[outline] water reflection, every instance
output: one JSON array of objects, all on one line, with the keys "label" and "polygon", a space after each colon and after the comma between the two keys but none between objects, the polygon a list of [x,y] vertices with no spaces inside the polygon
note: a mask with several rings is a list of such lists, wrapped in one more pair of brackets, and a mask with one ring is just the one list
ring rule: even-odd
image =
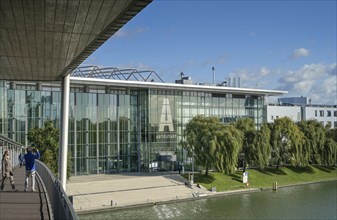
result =
[{"label": "water reflection", "polygon": [[80,219],[173,219],[191,219],[195,220],[202,219],[337,219],[336,213],[337,201],[336,195],[337,181],[327,183],[304,185],[295,187],[281,188],[276,192],[266,191],[207,199],[154,206],[150,207],[117,211],[113,211],[104,213],[80,216]]}]

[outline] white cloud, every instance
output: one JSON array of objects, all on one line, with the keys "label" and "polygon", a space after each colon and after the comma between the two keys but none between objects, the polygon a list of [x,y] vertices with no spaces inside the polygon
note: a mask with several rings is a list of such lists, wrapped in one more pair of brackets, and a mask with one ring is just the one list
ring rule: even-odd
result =
[{"label": "white cloud", "polygon": [[337,90],[337,77],[336,75],[334,76],[329,77],[324,80],[323,81],[319,86],[318,84],[316,89],[315,87],[315,91],[319,92],[317,93],[335,94],[336,96]]},{"label": "white cloud", "polygon": [[260,76],[263,77],[269,75],[270,71],[267,67],[261,67],[260,72]]},{"label": "white cloud", "polygon": [[[219,64],[223,64],[227,62],[229,58],[230,57],[226,54],[222,55],[214,59],[210,59],[201,61],[200,64],[202,66],[206,66]],[[196,64],[197,63],[195,60],[193,64]]]},{"label": "white cloud", "polygon": [[293,86],[293,90],[297,91],[301,91],[302,93],[305,92],[310,92],[314,83],[314,81],[312,80],[306,80],[308,81],[296,82]]},{"label": "white cloud", "polygon": [[256,68],[252,70],[244,68],[242,69],[237,69],[231,72],[230,71],[229,77],[240,77],[242,80],[244,86],[254,86],[257,84],[259,84],[260,85],[265,83],[265,81],[261,81],[261,80],[271,74],[271,71],[266,67],[262,67],[260,68]]},{"label": "white cloud", "polygon": [[113,36],[113,37],[117,37],[121,38],[127,36],[127,31],[123,29],[119,29]]},{"label": "white cloud", "polygon": [[280,79],[280,82],[285,84],[289,83],[293,83],[306,81],[310,80],[319,79],[324,76],[328,74],[331,67],[330,65],[318,64],[306,64],[301,67],[301,69],[293,71],[293,70],[288,71],[285,76]]},{"label": "white cloud", "polygon": [[149,28],[139,27],[138,27],[134,29],[128,29],[122,28],[117,31],[112,37],[120,38],[133,37],[144,32],[149,31]]},{"label": "white cloud", "polygon": [[[245,68],[235,70],[229,73],[229,77],[241,77],[243,87],[252,88],[256,88],[278,90],[283,90],[289,93],[281,97],[288,97],[305,96],[312,99],[312,104],[322,104],[335,105],[337,101],[337,84],[336,63],[329,64],[315,63],[311,64],[306,64],[297,69],[291,70],[271,69],[267,67]],[[266,99],[270,102],[276,102],[278,97],[271,96]]]},{"label": "white cloud", "polygon": [[247,88],[262,88],[269,84],[270,83],[270,79],[268,78],[271,72],[270,71],[267,67],[263,67],[259,68],[249,69],[245,68],[241,69],[237,69],[229,73],[228,78],[233,78],[240,77],[241,81],[241,86]]},{"label": "white cloud", "polygon": [[145,64],[141,62],[137,62],[139,63],[129,63],[122,67],[120,68],[130,68],[140,70],[153,70],[154,68]]},{"label": "white cloud", "polygon": [[298,48],[300,49],[295,49],[291,55],[290,54],[289,59],[293,60],[297,59],[301,57],[305,57],[309,56],[310,52],[310,50],[303,48]]},{"label": "white cloud", "polygon": [[280,87],[277,89],[285,90],[289,92],[288,96],[299,96],[303,95],[311,98],[313,104],[336,104],[336,92],[337,81],[336,74],[332,75],[331,73],[336,72],[336,63],[327,65],[325,64],[307,64],[303,66],[297,70],[289,70],[284,76],[279,79]]}]

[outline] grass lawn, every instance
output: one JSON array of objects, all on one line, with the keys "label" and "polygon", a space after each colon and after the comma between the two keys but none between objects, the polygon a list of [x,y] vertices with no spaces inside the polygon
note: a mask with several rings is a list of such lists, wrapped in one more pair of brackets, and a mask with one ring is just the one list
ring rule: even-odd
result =
[{"label": "grass lawn", "polygon": [[[278,186],[282,186],[296,184],[312,182],[317,182],[327,180],[337,180],[337,167],[318,166],[300,167],[296,167],[289,166],[276,169],[277,168],[256,169],[248,169],[248,175],[249,187],[254,188],[271,188],[273,183],[273,182],[277,181]],[[209,176],[205,176],[204,174],[195,174],[194,183],[198,183],[208,189],[210,189],[215,186],[218,192],[223,191],[241,189],[249,188],[244,184],[242,182],[242,171],[237,171],[236,173],[231,175],[227,175],[222,173],[212,172],[209,173]],[[183,174],[184,178],[188,179],[188,174]]]}]

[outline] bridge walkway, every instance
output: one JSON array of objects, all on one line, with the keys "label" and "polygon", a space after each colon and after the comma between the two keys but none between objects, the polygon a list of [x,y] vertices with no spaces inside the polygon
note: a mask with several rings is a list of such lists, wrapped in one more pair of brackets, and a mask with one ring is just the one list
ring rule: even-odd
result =
[{"label": "bridge walkway", "polygon": [[[41,219],[45,220],[50,219],[50,214],[48,205],[46,192],[40,179],[36,174],[36,192],[31,192],[31,177],[29,180],[29,187],[27,192],[24,192],[24,188],[25,170],[24,166],[22,167],[17,167],[14,171],[14,181],[18,192],[13,192],[11,188],[9,180],[7,180],[5,184],[4,191],[0,191],[0,219],[8,220],[15,219],[15,220],[24,219],[34,220]],[[2,176],[0,178],[2,181]]]}]

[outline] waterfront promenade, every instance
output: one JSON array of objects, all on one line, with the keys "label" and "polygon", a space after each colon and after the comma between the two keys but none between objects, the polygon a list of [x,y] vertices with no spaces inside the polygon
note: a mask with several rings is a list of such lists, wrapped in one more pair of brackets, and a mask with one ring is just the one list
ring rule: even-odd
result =
[{"label": "waterfront promenade", "polygon": [[192,188],[185,184],[186,180],[176,173],[129,173],[127,174],[109,174],[95,175],[77,176],[71,177],[67,184],[67,195],[73,197],[73,204],[74,208],[77,213],[106,209],[117,208],[155,204],[162,202],[173,201],[205,196],[215,194],[204,188],[200,188],[195,186]]},{"label": "waterfront promenade", "polygon": [[[31,219],[33,220],[38,219],[50,219],[47,203],[46,197],[46,193],[40,180],[37,176],[36,181],[36,188],[37,192],[31,192],[31,188],[26,192],[24,192],[24,188],[25,168],[21,167],[14,170],[14,179],[16,187],[18,190],[18,192],[13,192],[10,185],[9,180],[7,180],[4,190],[0,192],[0,219],[8,220]],[[31,180],[30,178],[29,184],[31,184]]]}]

